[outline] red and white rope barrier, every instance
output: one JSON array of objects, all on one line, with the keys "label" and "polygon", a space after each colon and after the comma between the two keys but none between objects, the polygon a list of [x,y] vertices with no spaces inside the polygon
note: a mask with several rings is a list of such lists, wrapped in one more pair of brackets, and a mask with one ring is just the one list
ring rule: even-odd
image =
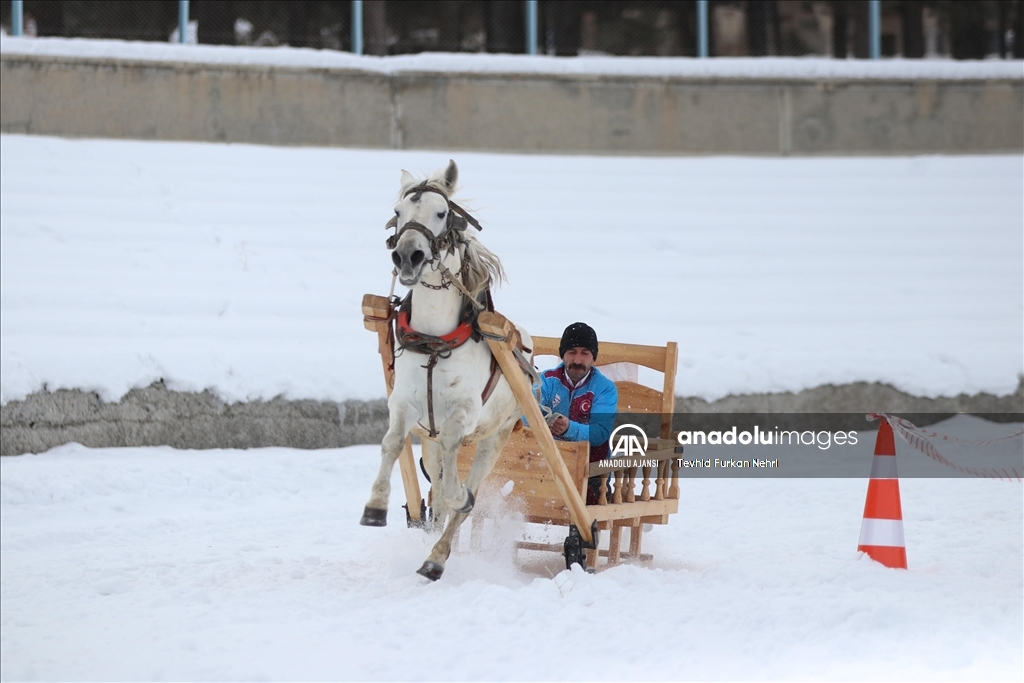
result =
[{"label": "red and white rope barrier", "polygon": [[902,439],[915,449],[932,459],[956,470],[975,477],[992,478],[1011,481],[1021,481],[1024,476],[1024,466],[998,469],[967,467],[953,463],[939,452],[930,439],[935,439],[970,446],[986,446],[999,442],[1019,437],[1024,434],[1024,430],[1001,438],[982,441],[968,441],[918,428],[906,419],[884,413],[872,413],[867,416],[869,420],[884,419]]}]

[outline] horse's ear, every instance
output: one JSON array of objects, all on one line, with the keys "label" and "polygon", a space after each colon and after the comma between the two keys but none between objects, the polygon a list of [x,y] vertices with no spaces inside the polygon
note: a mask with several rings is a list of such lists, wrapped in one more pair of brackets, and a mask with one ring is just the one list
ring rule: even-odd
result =
[{"label": "horse's ear", "polygon": [[402,168],[401,182],[401,187],[404,188],[414,183],[416,179],[409,172]]},{"label": "horse's ear", "polygon": [[450,160],[448,166],[445,171],[444,177],[444,181],[449,190],[453,189],[455,187],[458,177],[458,168],[454,160]]}]

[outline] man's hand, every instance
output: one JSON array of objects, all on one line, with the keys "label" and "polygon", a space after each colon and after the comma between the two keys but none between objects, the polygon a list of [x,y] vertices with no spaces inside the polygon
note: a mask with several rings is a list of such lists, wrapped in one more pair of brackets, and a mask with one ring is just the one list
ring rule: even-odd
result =
[{"label": "man's hand", "polygon": [[563,415],[559,415],[551,422],[550,429],[554,436],[561,436],[566,432],[569,426],[569,421],[567,417]]}]

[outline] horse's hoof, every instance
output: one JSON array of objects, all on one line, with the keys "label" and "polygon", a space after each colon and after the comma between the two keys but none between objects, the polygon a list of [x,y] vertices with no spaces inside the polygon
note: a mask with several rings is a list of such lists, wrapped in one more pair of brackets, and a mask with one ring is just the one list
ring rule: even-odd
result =
[{"label": "horse's hoof", "polygon": [[467,488],[467,501],[464,506],[456,510],[456,512],[461,513],[469,513],[473,508],[475,504],[475,498],[472,492]]},{"label": "horse's hoof", "polygon": [[442,575],[444,570],[443,566],[431,561],[426,561],[417,572],[419,574],[432,581],[438,580]]},{"label": "horse's hoof", "polygon": [[386,526],[387,510],[374,508],[366,506],[359,525],[375,527],[382,527]]}]

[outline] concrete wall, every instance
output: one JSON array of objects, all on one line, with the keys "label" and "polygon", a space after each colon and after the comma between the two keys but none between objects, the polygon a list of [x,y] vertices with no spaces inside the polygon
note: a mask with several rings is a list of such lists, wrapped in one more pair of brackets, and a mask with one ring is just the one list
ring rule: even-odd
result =
[{"label": "concrete wall", "polygon": [[[278,447],[331,448],[363,443],[379,444],[388,426],[386,401],[347,401],[343,403],[274,400],[263,402],[226,404],[211,395],[169,391],[160,383],[130,392],[117,403],[103,403],[96,394],[76,390],[35,393],[23,401],[12,401],[0,407],[0,456],[40,452],[71,441],[92,447],[143,446],[169,445],[181,449]],[[921,427],[960,412],[981,413],[996,421],[1019,421],[1024,410],[1024,378],[1014,394],[1000,397],[982,394],[933,399],[914,397],[885,384],[862,382],[839,386],[827,385],[795,393],[730,396],[711,403],[695,398],[677,398],[677,411],[695,413],[842,413],[847,422],[833,429],[869,429],[862,415],[869,412],[891,412],[905,416]]]},{"label": "concrete wall", "polygon": [[362,443],[379,443],[387,428],[388,414],[385,400],[336,403],[307,400],[295,401],[276,400],[226,404],[210,394],[168,391],[161,383],[142,389],[132,390],[117,403],[104,403],[95,393],[72,390],[36,393],[21,401],[12,401],[0,407],[0,455],[40,452],[68,442],[77,442],[90,447],[143,446],[165,445],[180,448],[196,449],[283,446],[298,448],[333,448]]},{"label": "concrete wall", "polygon": [[973,80],[763,80],[525,74],[401,73],[394,75],[358,70],[249,65],[221,65],[101,58],[1,54],[0,59],[0,131],[69,136],[380,148],[654,154],[880,154],[1024,152],[1024,82],[1019,79]]}]

